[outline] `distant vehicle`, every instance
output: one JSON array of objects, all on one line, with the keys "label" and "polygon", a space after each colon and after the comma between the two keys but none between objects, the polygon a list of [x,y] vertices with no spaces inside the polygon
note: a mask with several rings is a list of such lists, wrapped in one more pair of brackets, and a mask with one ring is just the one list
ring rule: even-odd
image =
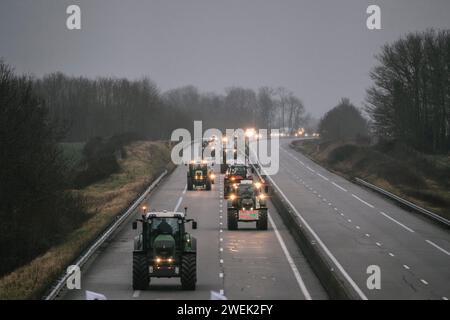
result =
[{"label": "distant vehicle", "polygon": [[134,240],[133,263],[133,274],[132,278],[134,290],[144,290],[148,288],[151,280],[151,278],[180,277],[183,290],[195,290],[197,278],[196,271],[196,239],[190,234],[185,231],[185,224],[192,221],[192,228],[197,229],[197,223],[192,219],[186,219],[186,207],[184,212],[149,212],[143,215],[142,218],[133,222],[133,229],[136,230],[138,221],[142,222],[142,231]]},{"label": "distant vehicle", "polygon": [[208,191],[211,190],[211,170],[209,170],[207,162],[204,160],[200,162],[191,162],[189,165],[187,175],[187,190],[193,190],[199,188],[201,188]]},{"label": "distant vehicle", "polygon": [[227,170],[224,177],[224,198],[228,198],[228,196],[232,190],[232,187],[237,185],[239,184],[241,180],[252,180],[252,176],[249,169],[246,165],[241,164],[237,164],[235,165],[230,165]]},{"label": "distant vehicle", "polygon": [[229,197],[227,209],[227,222],[229,231],[238,229],[238,222],[256,222],[256,228],[259,230],[267,230],[267,215],[268,213],[266,201],[266,196],[262,191],[262,185],[258,182],[255,183],[251,180],[242,180],[240,184],[235,187],[234,190]]}]

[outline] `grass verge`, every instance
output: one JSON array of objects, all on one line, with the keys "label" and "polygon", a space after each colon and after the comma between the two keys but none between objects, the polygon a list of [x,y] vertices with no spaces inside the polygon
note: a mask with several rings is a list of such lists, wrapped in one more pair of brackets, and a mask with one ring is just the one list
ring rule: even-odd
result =
[{"label": "grass verge", "polygon": [[98,236],[102,232],[126,209],[151,182],[159,176],[164,169],[170,170],[174,167],[170,159],[170,145],[160,142],[138,141],[125,147],[126,157],[119,161],[121,171],[81,190],[71,191],[79,193],[84,199],[90,218],[79,228],[68,235],[65,241],[49,250],[32,261],[0,279],[0,299],[40,299],[50,287],[64,271]]}]

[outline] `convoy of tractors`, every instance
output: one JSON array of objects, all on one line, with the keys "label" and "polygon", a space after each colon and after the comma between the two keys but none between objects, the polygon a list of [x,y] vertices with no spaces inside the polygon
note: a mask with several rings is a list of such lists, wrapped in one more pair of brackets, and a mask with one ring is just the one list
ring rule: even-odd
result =
[{"label": "convoy of tractors", "polygon": [[[197,221],[187,218],[187,207],[183,212],[161,211],[163,212],[149,211],[145,208],[141,217],[133,222],[133,229],[137,229],[138,221],[141,225],[141,232],[135,237],[133,254],[132,281],[134,290],[144,290],[148,289],[152,278],[180,278],[182,290],[195,290],[197,278],[197,255],[196,238],[185,230],[185,224],[192,221],[192,229],[197,229]],[[259,166],[253,164],[223,161],[220,167],[220,172],[223,176],[224,197],[227,201],[227,224],[228,230],[237,230],[240,222],[256,222],[256,230],[267,230],[268,222],[268,211],[266,202],[268,194],[268,188],[259,174]],[[187,164],[187,191],[202,190],[211,191],[217,175],[214,170],[214,163],[203,158],[198,161],[193,161]],[[214,138],[203,144],[203,148],[209,144],[214,143]]]}]

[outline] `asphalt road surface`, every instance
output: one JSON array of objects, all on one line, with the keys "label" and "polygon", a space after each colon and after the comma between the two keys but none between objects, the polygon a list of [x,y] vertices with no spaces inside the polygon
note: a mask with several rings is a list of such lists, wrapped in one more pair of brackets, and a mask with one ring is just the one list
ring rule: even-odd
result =
[{"label": "asphalt road surface", "polygon": [[[289,147],[290,139],[280,140],[280,172],[272,178],[298,212],[307,222],[341,266],[360,293],[361,298],[376,299],[450,299],[450,234],[448,230],[432,222],[428,218],[402,209],[382,196],[352,183],[341,177],[328,171]],[[381,277],[381,289],[367,289],[367,268],[372,265],[379,266]]]},{"label": "asphalt road surface", "polygon": [[[131,229],[131,217],[82,269],[81,290],[64,290],[60,295],[60,299],[85,299],[85,290],[101,293],[109,299],[178,299],[182,300],[201,299],[210,299],[211,290],[223,294],[229,299],[328,299],[327,295],[313,272],[283,224],[275,209],[269,204],[269,230],[256,232],[254,223],[240,223],[238,231],[228,231],[226,227],[226,202],[222,195],[223,189],[222,176],[218,175],[211,191],[186,191],[186,167],[180,166],[148,197],[147,204],[153,210],[168,210],[183,211],[184,206],[188,207],[188,216],[197,220],[198,230],[190,230],[190,224],[186,225],[188,229],[197,239],[197,289],[193,291],[182,291],[178,278],[166,279],[152,279],[150,289],[143,291],[132,291],[132,260],[133,240],[137,232]],[[132,218],[137,217],[137,212]]]}]

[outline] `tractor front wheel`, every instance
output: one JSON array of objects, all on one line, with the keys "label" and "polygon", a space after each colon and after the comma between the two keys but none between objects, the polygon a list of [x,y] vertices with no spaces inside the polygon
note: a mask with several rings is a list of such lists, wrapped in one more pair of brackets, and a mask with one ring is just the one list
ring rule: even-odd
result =
[{"label": "tractor front wheel", "polygon": [[256,226],[258,230],[267,230],[268,226],[268,218],[267,209],[265,210],[260,210],[259,212],[258,219],[256,222]]},{"label": "tractor front wheel", "polygon": [[237,230],[238,228],[238,220],[236,216],[236,211],[232,209],[231,210],[229,209],[227,213],[227,220],[228,230]]},{"label": "tractor front wheel", "polygon": [[138,253],[133,253],[133,290],[145,290],[148,288],[150,281],[148,265],[148,261],[146,255]]},{"label": "tractor front wheel", "polygon": [[192,253],[187,253],[189,254],[184,254],[182,257],[181,274],[181,281],[182,289],[185,290],[195,290],[197,278],[196,277],[196,255]]}]

